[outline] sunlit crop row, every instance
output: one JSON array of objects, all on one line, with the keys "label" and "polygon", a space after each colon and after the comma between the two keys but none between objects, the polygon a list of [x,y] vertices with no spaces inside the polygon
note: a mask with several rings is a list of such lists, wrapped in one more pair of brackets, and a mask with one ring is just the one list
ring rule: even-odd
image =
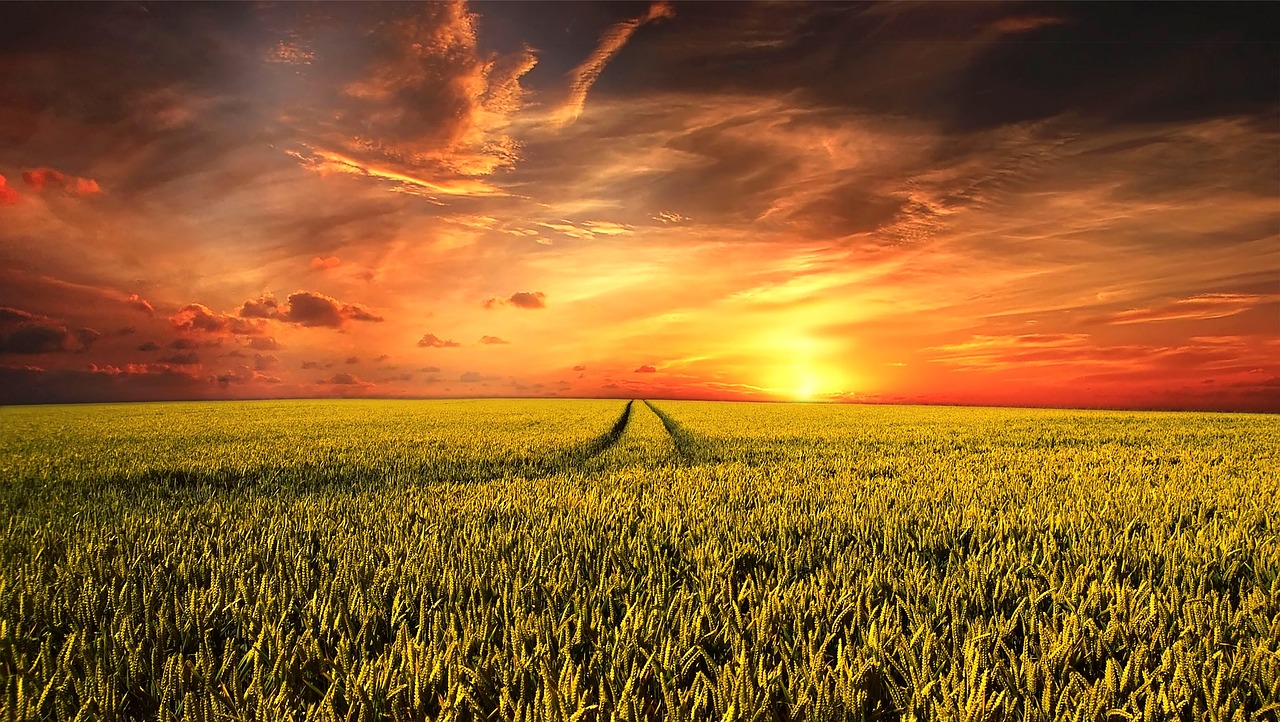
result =
[{"label": "sunlit crop row", "polygon": [[1272,417],[656,402],[661,418],[640,401],[473,401],[465,402],[295,402],[0,409],[0,504],[9,517],[0,533],[0,707],[13,719],[847,720],[1275,719],[1280,690],[1280,421]]}]

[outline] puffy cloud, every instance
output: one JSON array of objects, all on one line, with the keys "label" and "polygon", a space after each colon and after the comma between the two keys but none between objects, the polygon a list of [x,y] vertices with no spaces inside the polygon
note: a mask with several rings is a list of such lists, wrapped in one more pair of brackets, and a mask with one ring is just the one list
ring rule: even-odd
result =
[{"label": "puffy cloud", "polygon": [[266,371],[274,368],[278,366],[279,361],[277,357],[273,355],[259,353],[254,355],[254,367],[257,372]]},{"label": "puffy cloud", "polygon": [[472,371],[463,372],[459,377],[459,381],[463,383],[479,383],[493,379],[491,379],[478,372]]},{"label": "puffy cloud", "polygon": [[334,268],[340,265],[341,261],[337,256],[331,256],[327,257],[314,257],[311,261],[312,268],[319,270],[326,270]]},{"label": "puffy cloud", "polygon": [[256,299],[248,300],[244,302],[238,312],[241,317],[248,318],[275,318],[280,309],[274,296],[268,294]]},{"label": "puffy cloud", "polygon": [[524,309],[540,309],[546,307],[546,294],[537,291],[529,292],[522,291],[514,293],[506,299],[500,299],[494,296],[484,302],[483,307],[487,309],[493,309],[504,305],[508,305]]},{"label": "puffy cloud", "polygon": [[229,333],[235,335],[250,335],[265,333],[265,324],[258,320],[241,318],[224,314],[218,314],[202,304],[192,303],[183,307],[169,318],[173,327],[181,331],[211,333]]},{"label": "puffy cloud", "polygon": [[160,349],[159,345],[152,341],[146,341],[136,347],[138,351],[147,352],[155,351]]},{"label": "puffy cloud", "polygon": [[307,327],[320,327],[339,328],[348,321],[381,322],[385,320],[363,306],[343,302],[320,293],[300,291],[289,295],[282,305],[270,294],[243,302],[238,314],[244,318],[274,319],[294,323]]},{"label": "puffy cloud", "polygon": [[425,348],[456,348],[462,346],[458,341],[442,339],[433,334],[427,333],[417,342],[417,346]]},{"label": "puffy cloud", "polygon": [[419,369],[420,371],[428,373],[440,373],[442,370],[442,368],[437,366],[424,366]]},{"label": "puffy cloud", "polygon": [[488,335],[481,336],[480,343],[483,345],[506,345],[510,343],[502,338]]},{"label": "puffy cloud", "polygon": [[321,365],[319,361],[303,361],[300,367],[304,370],[308,370],[319,369]]},{"label": "puffy cloud", "polygon": [[634,370],[634,373],[655,373],[657,370],[655,366],[651,365],[642,365]]},{"label": "puffy cloud", "polygon": [[101,192],[99,184],[91,179],[70,176],[54,169],[46,168],[40,168],[22,173],[23,180],[26,185],[36,191],[57,189],[68,195],[79,196],[95,195]]},{"label": "puffy cloud", "polygon": [[577,365],[572,368],[573,371],[577,372],[581,372],[586,370],[588,368],[584,365]]},{"label": "puffy cloud", "polygon": [[252,349],[260,351],[267,351],[280,349],[282,346],[278,343],[274,337],[267,337],[262,336],[251,339],[248,345]]},{"label": "puffy cloud", "polygon": [[350,356],[345,359],[345,364],[352,365],[359,364],[360,360],[358,356]]}]

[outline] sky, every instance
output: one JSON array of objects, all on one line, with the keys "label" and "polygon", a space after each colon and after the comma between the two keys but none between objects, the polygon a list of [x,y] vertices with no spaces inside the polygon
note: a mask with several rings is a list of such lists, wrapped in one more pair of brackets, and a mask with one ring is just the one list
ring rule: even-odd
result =
[{"label": "sky", "polygon": [[958,3],[440,3],[0,4],[0,403],[314,397],[588,396],[1280,411],[1280,20],[1274,4]]}]

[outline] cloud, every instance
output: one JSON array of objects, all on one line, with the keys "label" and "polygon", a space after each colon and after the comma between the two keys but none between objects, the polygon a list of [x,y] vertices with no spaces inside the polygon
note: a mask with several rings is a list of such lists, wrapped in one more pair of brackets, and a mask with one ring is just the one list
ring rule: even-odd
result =
[{"label": "cloud", "polygon": [[247,366],[240,366],[216,376],[216,381],[219,386],[224,388],[234,385],[240,385],[249,384],[254,382],[270,384],[279,384],[283,381],[277,377],[264,374]]},{"label": "cloud", "polygon": [[248,300],[244,302],[239,310],[239,316],[246,318],[275,318],[280,309],[274,296],[268,294],[256,299]]},{"label": "cloud", "polygon": [[581,372],[586,370],[588,368],[584,365],[577,365],[572,368],[573,371],[577,372]]},{"label": "cloud", "polygon": [[323,175],[338,173],[368,177],[377,180],[389,182],[393,190],[433,198],[437,196],[506,196],[506,192],[481,179],[463,178],[432,180],[385,167],[380,167],[354,157],[335,152],[311,148],[289,151],[289,155],[299,160],[305,168]]},{"label": "cloud", "polygon": [[343,82],[351,60],[344,56],[319,54],[314,60],[318,75],[327,72],[336,91],[330,98],[332,112],[322,123],[297,122],[299,134],[308,138],[303,151],[290,152],[308,168],[321,173],[337,172],[364,176],[389,184],[391,189],[430,197],[506,195],[482,178],[513,165],[520,156],[520,144],[512,135],[513,120],[524,105],[525,90],[519,82],[537,63],[535,51],[527,45],[512,53],[483,52],[477,38],[478,17],[461,2],[443,2],[414,7],[408,15],[379,23],[354,52],[369,59],[359,77]]},{"label": "cloud", "polygon": [[266,371],[274,368],[278,366],[279,360],[276,356],[272,355],[259,353],[254,355],[254,367],[257,372]]},{"label": "cloud", "polygon": [[278,343],[274,337],[255,337],[249,341],[249,347],[255,350],[264,351],[277,350],[283,347]]},{"label": "cloud", "polygon": [[500,299],[496,297],[492,297],[483,303],[483,307],[487,309],[493,309],[504,305],[508,305],[524,309],[541,309],[546,307],[546,295],[541,292],[522,292],[514,293],[506,299]]},{"label": "cloud", "polygon": [[319,270],[326,270],[334,268],[340,265],[341,261],[337,256],[331,256],[327,257],[314,257],[311,261],[312,268]]},{"label": "cloud", "polygon": [[22,173],[23,180],[26,185],[36,191],[51,190],[57,189],[68,195],[80,197],[99,194],[101,190],[99,184],[95,181],[90,179],[71,176],[49,168],[39,168]]},{"label": "cloud", "polygon": [[0,353],[27,355],[67,352],[86,352],[102,334],[92,328],[68,326],[50,318],[12,307],[0,307]]},{"label": "cloud", "polygon": [[442,370],[442,368],[437,366],[424,366],[419,369],[420,371],[428,373],[440,373]]},{"label": "cloud", "polygon": [[239,315],[244,318],[274,319],[294,323],[306,327],[319,327],[340,328],[348,321],[381,322],[385,320],[363,306],[343,302],[320,293],[301,291],[289,294],[284,304],[280,304],[270,293],[244,302],[239,310]]},{"label": "cloud", "polygon": [[654,373],[658,370],[654,365],[643,365],[635,369],[633,373]]},{"label": "cloud", "polygon": [[165,357],[160,357],[159,362],[183,366],[197,365],[201,364],[200,358],[196,352],[191,351],[173,354]]},{"label": "cloud", "polygon": [[1265,303],[1274,303],[1280,301],[1280,294],[1213,293],[1196,295],[1151,308],[1133,309],[1112,314],[1101,318],[1103,322],[1116,325],[1182,320],[1207,320],[1223,318],[1243,313]]},{"label": "cloud", "polygon": [[442,339],[433,334],[427,333],[417,342],[417,346],[427,348],[456,348],[462,345],[454,340],[448,340]]},{"label": "cloud", "polygon": [[317,369],[321,366],[320,362],[316,361],[302,361],[300,368],[304,370],[308,370]]},{"label": "cloud", "polygon": [[11,332],[0,337],[0,353],[30,355],[75,351],[80,352],[88,350],[92,344],[100,335],[97,331],[87,328],[70,329],[61,325],[38,323],[28,323],[20,326]]},{"label": "cloud", "polygon": [[159,345],[152,341],[147,341],[135,347],[138,351],[147,352],[155,351],[161,348]]},{"label": "cloud", "polygon": [[502,338],[488,335],[483,335],[480,340],[480,343],[484,345],[506,345],[510,343]]},{"label": "cloud", "polygon": [[135,309],[149,315],[154,315],[155,312],[153,306],[146,300],[142,298],[137,294],[131,294],[127,300],[128,304]]},{"label": "cloud", "polygon": [[561,127],[572,124],[581,114],[589,91],[611,58],[619,52],[629,39],[642,26],[655,20],[674,17],[674,11],[667,2],[654,2],[645,15],[617,23],[606,30],[590,56],[570,72],[570,83],[566,99],[552,116],[553,123]]},{"label": "cloud", "polygon": [[39,320],[44,317],[16,308],[0,306],[0,324],[19,322],[29,322]]},{"label": "cloud", "polygon": [[233,335],[251,335],[265,333],[265,324],[255,319],[248,319],[216,313],[202,304],[192,303],[183,307],[169,318],[172,326],[180,331],[211,333],[229,333]]},{"label": "cloud", "polygon": [[366,381],[353,374],[345,372],[340,372],[327,379],[320,380],[318,383],[323,384],[346,386],[374,386],[371,382]]},{"label": "cloud", "polygon": [[472,371],[463,372],[459,377],[459,381],[463,383],[479,383],[488,380],[492,380],[478,372]]},{"label": "cloud", "polygon": [[358,356],[350,356],[345,359],[345,364],[352,365],[359,364],[360,360]]},{"label": "cloud", "polygon": [[1014,16],[999,19],[993,27],[999,34],[1013,34],[1030,32],[1044,28],[1067,23],[1064,18],[1049,16]]},{"label": "cloud", "polygon": [[7,180],[4,175],[0,175],[0,206],[16,204],[21,198],[20,193],[16,190],[8,185]]}]

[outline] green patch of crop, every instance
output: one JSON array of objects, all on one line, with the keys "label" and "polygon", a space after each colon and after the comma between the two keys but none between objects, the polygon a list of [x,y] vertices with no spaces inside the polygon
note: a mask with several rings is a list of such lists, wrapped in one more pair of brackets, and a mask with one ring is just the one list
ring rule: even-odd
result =
[{"label": "green patch of crop", "polygon": [[1280,420],[1266,416],[619,401],[310,401],[0,408],[0,709],[11,719],[796,720],[1275,719],[1280,688]]}]

